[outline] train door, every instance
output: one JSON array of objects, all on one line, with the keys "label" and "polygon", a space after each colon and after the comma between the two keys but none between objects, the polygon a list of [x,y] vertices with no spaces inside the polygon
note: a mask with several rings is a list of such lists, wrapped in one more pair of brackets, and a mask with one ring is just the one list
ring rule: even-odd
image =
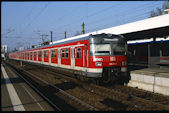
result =
[{"label": "train door", "polygon": [[28,60],[30,60],[30,52],[27,52]]},{"label": "train door", "polygon": [[51,49],[49,49],[49,64],[51,64]]},{"label": "train door", "polygon": [[51,63],[56,63],[57,65],[58,61],[57,63],[58,59],[57,57],[58,55],[58,50],[57,49],[53,49],[52,51],[51,49]]},{"label": "train door", "polygon": [[32,60],[32,52],[30,52],[30,60]]},{"label": "train door", "polygon": [[42,61],[42,51],[38,51],[38,61]]},{"label": "train door", "polygon": [[26,60],[27,55],[26,51],[25,54],[24,59]]},{"label": "train door", "polygon": [[42,58],[41,57],[42,60],[42,64],[44,61],[44,50],[42,50],[42,56],[41,54]]},{"label": "train door", "polygon": [[58,50],[58,65],[62,64],[61,63],[61,59],[60,48]]},{"label": "train door", "polygon": [[74,70],[75,61],[75,57],[74,52],[75,51],[73,46],[72,48],[71,46],[71,66]]},{"label": "train door", "polygon": [[86,53],[87,49],[86,46],[78,46],[80,47],[75,47],[75,66],[82,67],[87,67],[87,51]]},{"label": "train door", "polygon": [[49,50],[44,50],[44,62],[49,62]]},{"label": "train door", "polygon": [[36,61],[37,52],[35,50],[34,55],[34,61]]},{"label": "train door", "polygon": [[32,61],[34,61],[34,52],[32,52]]},{"label": "train door", "polygon": [[38,51],[36,51],[36,59],[38,62]]}]

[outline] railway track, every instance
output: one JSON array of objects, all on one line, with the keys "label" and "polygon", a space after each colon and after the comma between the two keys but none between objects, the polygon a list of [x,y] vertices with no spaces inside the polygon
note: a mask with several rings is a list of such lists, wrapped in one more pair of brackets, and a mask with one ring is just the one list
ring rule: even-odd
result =
[{"label": "railway track", "polygon": [[[58,72],[56,77],[56,71],[43,70],[51,76],[53,75],[53,77],[61,80],[61,78],[63,82],[66,81],[71,81],[75,83],[80,85],[81,87],[87,91],[103,97],[105,97],[105,98],[101,103],[105,104],[111,107],[116,109],[114,110],[169,110],[167,104],[158,103],[157,101],[155,102],[150,99],[142,98],[137,95],[136,95],[133,93],[127,92],[123,92],[119,90],[117,90],[117,88],[109,87],[110,88],[95,85],[93,84],[88,84],[81,82],[77,81],[77,80],[67,76],[63,76],[63,74],[58,74]],[[119,86],[118,89],[124,89],[125,86]],[[34,66],[32,65],[30,66],[32,66],[31,68]],[[123,87],[121,88],[119,88],[119,87]],[[111,104],[111,105],[109,104],[110,102]],[[132,92],[134,92],[133,90]]]},{"label": "railway track", "polygon": [[[41,84],[46,84],[48,87],[49,89],[50,87],[54,90],[57,91],[68,98],[73,101],[74,101],[74,103],[78,104],[78,108],[80,106],[84,109],[85,107],[85,110],[93,110],[97,111],[98,109],[86,103],[72,95],[53,85],[52,85],[44,80],[43,80],[40,78],[27,71],[22,70],[18,70],[13,66],[8,64],[6,65],[11,66],[9,67],[13,69],[12,70],[16,73],[29,85],[37,92],[38,92],[38,94],[42,96],[54,109],[58,111],[69,110],[77,110],[76,108],[72,109],[71,106],[69,109],[69,106],[66,110],[65,108],[65,104],[64,107],[61,108],[61,107],[58,107],[59,102],[57,100],[57,103],[53,101],[48,97],[46,95],[48,94],[44,94],[44,91],[40,91],[38,86],[38,89],[36,84],[36,86],[34,86],[35,83],[32,84],[33,81],[27,76],[30,76],[41,82],[43,83]],[[28,74],[23,73],[22,71],[26,72]],[[49,92],[46,93],[53,93],[49,91]],[[62,105],[59,105],[60,106]]]},{"label": "railway track", "polygon": [[112,86],[106,87],[110,89],[116,90],[123,93],[128,93],[129,95],[133,95],[137,97],[152,101],[153,102],[168,106],[169,108],[169,97],[167,96],[166,96],[159,94],[143,90],[127,86],[116,85]]},{"label": "railway track", "polygon": [[7,68],[9,68],[7,69],[15,73],[20,77],[34,90],[48,103],[53,107],[51,108],[53,108],[58,111],[62,111],[61,110],[57,105],[54,104],[56,103],[54,103],[49,99],[37,88],[33,85],[32,84],[32,83],[27,80],[22,74],[18,72],[15,68],[10,65],[6,63],[2,62],[3,65]]},{"label": "railway track", "polygon": [[[90,87],[87,89],[86,85],[87,86],[89,84],[85,84],[78,81],[77,80],[70,77],[64,76],[65,79],[68,79],[81,85],[81,86],[85,86],[84,88],[90,91],[93,92],[94,92],[95,89],[97,89],[101,88],[99,89],[104,91],[97,91],[98,95],[99,94],[101,93],[99,92],[104,92],[106,90],[109,92],[115,93],[118,92],[126,94],[126,97],[129,101],[132,98],[136,98],[140,101],[144,101],[147,102],[152,105],[152,104],[156,104],[158,106],[165,105],[163,106],[169,107],[169,98],[168,96],[164,96],[159,94],[155,94],[147,91],[143,91],[143,90],[130,87],[126,86],[117,85],[109,86],[104,86],[103,90],[102,87],[98,86],[96,86],[93,84],[87,87]],[[48,73],[52,73],[50,74],[56,75],[54,71],[50,70],[51,71],[47,70],[45,71]],[[108,88],[108,90],[106,89],[105,88],[105,87]],[[109,89],[112,90],[113,91],[109,91]],[[63,77],[63,75],[59,76],[62,77]],[[102,95],[104,96],[104,94],[100,94]],[[113,97],[108,96],[111,98]],[[121,94],[116,94],[119,95]],[[111,93],[110,95],[112,95]],[[136,101],[135,103],[137,103]],[[129,102],[128,104],[130,104]],[[58,74],[57,75],[58,77]],[[144,107],[144,104],[143,105]]]}]

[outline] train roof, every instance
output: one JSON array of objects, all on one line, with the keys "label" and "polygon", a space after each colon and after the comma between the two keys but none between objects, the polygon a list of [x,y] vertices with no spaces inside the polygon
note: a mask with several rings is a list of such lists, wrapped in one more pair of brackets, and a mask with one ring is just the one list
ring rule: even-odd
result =
[{"label": "train roof", "polygon": [[[93,34],[91,33],[86,33],[88,34],[84,34],[72,37],[60,40],[54,42],[49,44],[50,45],[39,46],[41,47],[34,48],[23,50],[24,51],[37,49],[47,47],[54,46],[54,45],[66,43],[80,40],[88,39],[89,37],[89,35]],[[23,52],[21,51],[16,51],[19,52]],[[97,33],[92,33],[95,34]]]},{"label": "train roof", "polygon": [[[36,48],[26,49],[28,50],[32,50],[46,47],[54,46],[58,44],[62,44],[76,41],[88,39],[92,36],[96,36],[96,35],[100,36],[107,35],[115,36],[119,36],[124,37],[122,35],[108,34],[102,33],[98,34],[95,32],[91,33],[89,33],[76,36],[65,39],[60,40],[56,41],[51,44],[42,46]],[[25,51],[27,50],[22,50]],[[23,51],[18,51],[21,52]]]}]

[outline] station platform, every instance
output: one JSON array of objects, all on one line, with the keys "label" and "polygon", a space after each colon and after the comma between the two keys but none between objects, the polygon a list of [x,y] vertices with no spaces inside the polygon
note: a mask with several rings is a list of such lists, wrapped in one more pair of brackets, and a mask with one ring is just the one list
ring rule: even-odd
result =
[{"label": "station platform", "polygon": [[133,87],[137,87],[144,90],[150,91],[152,92],[161,94],[169,96],[169,67],[163,67],[161,68],[147,68],[141,69],[130,71],[130,73],[131,79],[127,85]]},{"label": "station platform", "polygon": [[41,97],[28,85],[25,82],[25,81],[12,71],[7,67],[6,66],[1,64],[1,111],[54,111],[52,107]]}]

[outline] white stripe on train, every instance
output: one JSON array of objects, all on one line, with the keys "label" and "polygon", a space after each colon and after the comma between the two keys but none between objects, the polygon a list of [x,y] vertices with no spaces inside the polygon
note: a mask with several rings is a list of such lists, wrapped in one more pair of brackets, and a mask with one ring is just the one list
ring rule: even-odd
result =
[{"label": "white stripe on train", "polygon": [[[57,64],[44,62],[38,61],[24,60],[22,61],[25,61],[30,62],[43,64],[52,66],[64,68],[68,69],[72,69],[80,71],[88,72],[97,73],[102,73],[102,68],[94,68],[80,67],[76,66],[72,67],[68,65],[61,64]],[[127,70],[127,68],[125,67],[121,67],[121,71],[124,72],[128,71]],[[20,59],[15,59],[18,60]]]}]

